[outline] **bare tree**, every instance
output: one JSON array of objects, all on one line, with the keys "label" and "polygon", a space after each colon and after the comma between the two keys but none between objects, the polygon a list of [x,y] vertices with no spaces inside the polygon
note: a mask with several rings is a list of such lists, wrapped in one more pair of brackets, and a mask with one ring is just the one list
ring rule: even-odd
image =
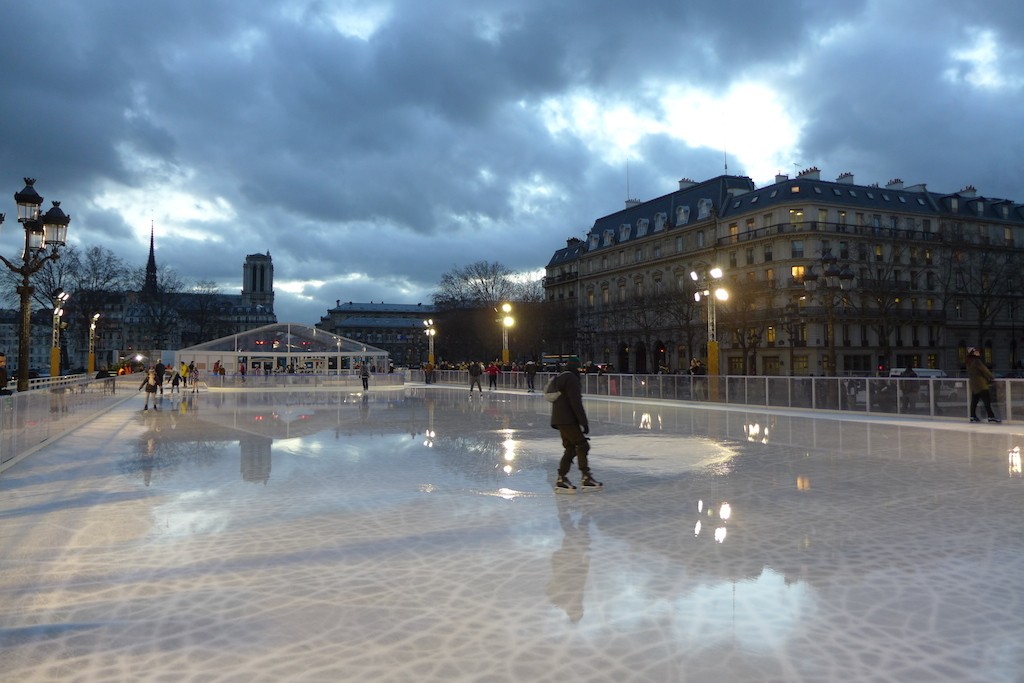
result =
[{"label": "bare tree", "polygon": [[183,341],[183,343],[198,343],[219,336],[217,330],[219,289],[214,281],[203,280],[198,282],[190,288],[191,302],[184,315],[188,324],[188,342]]},{"label": "bare tree", "polygon": [[504,301],[516,300],[521,291],[513,277],[514,273],[498,262],[479,261],[462,268],[455,267],[443,274],[438,284],[438,289],[433,297],[434,305],[441,309],[452,309],[482,307],[493,307]]},{"label": "bare tree", "polygon": [[743,355],[743,375],[757,374],[755,353],[762,340],[771,312],[770,303],[775,291],[770,287],[758,282],[737,282],[730,285],[728,302],[724,307],[723,323],[721,327],[730,335],[732,344],[742,349]]},{"label": "bare tree", "polygon": [[645,354],[637,359],[637,366],[634,370],[638,373],[647,373],[655,369],[655,356],[656,350],[653,344],[654,333],[663,329],[668,319],[664,297],[650,294],[645,291],[634,295],[622,311],[623,315],[629,322],[632,328],[638,331],[644,343]]},{"label": "bare tree", "polygon": [[134,284],[131,290],[141,292],[136,305],[138,314],[137,323],[127,332],[129,345],[137,348],[162,349],[173,340],[176,327],[181,324],[179,313],[179,295],[185,288],[184,282],[173,269],[165,267],[160,269],[157,274],[157,286],[155,291],[146,291],[145,285],[146,277],[146,268],[136,269],[133,273]]},{"label": "bare tree", "polygon": [[93,315],[100,312],[104,304],[109,303],[113,293],[119,294],[125,291],[129,278],[129,273],[123,260],[110,250],[102,247],[91,246],[82,255],[69,245],[67,252],[74,252],[74,264],[70,279],[72,296],[69,302],[69,334],[73,335],[79,340],[80,348],[87,347]]},{"label": "bare tree", "polygon": [[[704,305],[695,300],[694,295],[699,286],[688,277],[679,277],[665,295],[664,308],[667,323],[679,331],[680,338],[684,340],[687,353],[692,359],[698,355],[695,350],[696,340],[705,336],[706,328],[701,318]],[[679,359],[680,365],[684,363],[685,359]]]}]

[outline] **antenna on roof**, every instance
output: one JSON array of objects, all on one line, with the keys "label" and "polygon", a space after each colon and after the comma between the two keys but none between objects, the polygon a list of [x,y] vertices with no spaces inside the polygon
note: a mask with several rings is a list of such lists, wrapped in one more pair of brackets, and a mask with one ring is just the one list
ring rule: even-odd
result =
[{"label": "antenna on roof", "polygon": [[724,172],[725,175],[728,175],[728,173],[727,148],[723,147]]},{"label": "antenna on roof", "polygon": [[627,202],[630,198],[629,175],[629,159],[627,155],[626,162],[626,196],[625,198]]}]

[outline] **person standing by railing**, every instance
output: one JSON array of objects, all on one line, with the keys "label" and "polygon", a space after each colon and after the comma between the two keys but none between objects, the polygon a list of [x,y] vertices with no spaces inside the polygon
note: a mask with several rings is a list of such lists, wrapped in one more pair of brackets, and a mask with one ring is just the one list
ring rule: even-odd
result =
[{"label": "person standing by railing", "polygon": [[9,378],[6,365],[6,357],[4,353],[0,352],[0,395],[9,395],[12,393],[8,387],[9,382]]},{"label": "person standing by railing", "polygon": [[971,395],[970,408],[970,422],[981,422],[975,413],[979,402],[983,403],[988,416],[988,422],[995,423],[1002,422],[996,416],[991,403],[990,386],[995,377],[982,360],[979,350],[972,346],[968,350],[967,366],[968,384]]}]

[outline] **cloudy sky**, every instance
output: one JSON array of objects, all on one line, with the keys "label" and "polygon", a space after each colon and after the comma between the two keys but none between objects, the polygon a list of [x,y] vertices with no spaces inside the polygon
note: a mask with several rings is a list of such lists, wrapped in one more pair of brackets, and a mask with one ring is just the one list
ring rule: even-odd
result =
[{"label": "cloudy sky", "polygon": [[583,237],[596,218],[621,209],[627,196],[647,200],[673,191],[682,176],[702,181],[728,171],[768,185],[776,175],[817,165],[828,180],[848,171],[864,184],[899,179],[949,193],[973,183],[982,195],[1024,201],[1024,5],[1017,0],[854,0],[832,1],[613,0],[33,0],[0,6],[0,178],[7,220],[0,234],[0,252],[12,259],[21,252],[13,195],[31,175],[45,200],[58,199],[73,218],[69,239],[82,246],[104,245],[141,268],[155,226],[158,261],[189,281],[214,280],[224,292],[238,293],[245,254],[271,252],[275,266],[276,312],[281,322],[313,323],[338,301],[428,302],[442,273],[484,259],[524,272],[539,270],[569,236]]}]

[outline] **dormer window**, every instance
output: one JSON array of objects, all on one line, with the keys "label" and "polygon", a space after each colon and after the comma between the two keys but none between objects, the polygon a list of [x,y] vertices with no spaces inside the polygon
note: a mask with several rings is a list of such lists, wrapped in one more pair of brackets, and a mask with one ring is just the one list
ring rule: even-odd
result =
[{"label": "dormer window", "polygon": [[975,201],[975,208],[976,212],[980,217],[984,212],[985,206],[983,201]]},{"label": "dormer window", "polygon": [[684,225],[688,223],[689,219],[690,210],[689,206],[680,206],[676,208],[676,225]]},{"label": "dormer window", "polygon": [[619,241],[622,242],[628,240],[630,236],[631,228],[631,224],[621,224],[619,234]]},{"label": "dormer window", "polygon": [[597,234],[591,234],[589,238],[589,249],[596,249],[599,245],[600,236]]},{"label": "dormer window", "polygon": [[959,203],[957,197],[951,197],[949,201],[951,211],[956,212],[959,210]]},{"label": "dormer window", "polygon": [[604,232],[603,237],[603,246],[611,246],[614,242],[614,230],[610,228],[606,228]]},{"label": "dormer window", "polygon": [[713,201],[709,198],[702,198],[698,200],[698,220],[709,218],[713,207]]},{"label": "dormer window", "polygon": [[649,224],[649,220],[645,218],[637,219],[636,226],[636,236],[641,237],[646,235],[648,226]]},{"label": "dormer window", "polygon": [[667,220],[667,214],[663,212],[655,213],[654,222],[654,232],[658,232],[664,230],[666,226]]}]

